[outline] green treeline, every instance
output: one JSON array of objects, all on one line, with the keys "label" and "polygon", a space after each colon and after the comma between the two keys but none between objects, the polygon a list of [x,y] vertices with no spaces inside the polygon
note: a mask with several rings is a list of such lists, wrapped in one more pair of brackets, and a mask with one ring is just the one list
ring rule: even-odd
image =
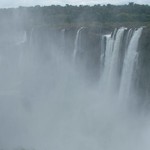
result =
[{"label": "green treeline", "polygon": [[89,26],[87,25],[112,24],[120,24],[124,23],[129,25],[134,23],[135,26],[135,24],[150,25],[150,5],[143,5],[135,4],[131,2],[127,5],[117,5],[119,6],[109,4],[105,5],[83,6],[82,5],[78,6],[73,6],[69,5],[63,6],[56,5],[48,6],[40,7],[42,6],[28,7],[11,8],[7,9],[0,9],[0,27],[4,26],[4,24],[10,24],[15,27],[16,26],[22,26],[26,28],[28,27],[46,25],[54,26],[77,25],[83,24]]}]

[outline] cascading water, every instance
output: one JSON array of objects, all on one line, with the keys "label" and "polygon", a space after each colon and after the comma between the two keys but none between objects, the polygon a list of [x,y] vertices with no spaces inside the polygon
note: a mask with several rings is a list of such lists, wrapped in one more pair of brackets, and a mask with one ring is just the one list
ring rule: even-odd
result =
[{"label": "cascading water", "polygon": [[78,29],[75,40],[74,44],[73,57],[73,62],[75,62],[77,51],[78,51],[80,47],[80,42],[79,44],[80,40],[80,35],[83,28],[84,30],[84,27],[82,27]]},{"label": "cascading water", "polygon": [[[129,90],[131,89],[132,79],[135,74],[133,70],[136,62],[138,59],[137,54],[138,42],[142,31],[142,27],[135,31],[132,29],[128,30],[125,28],[116,29],[113,33],[102,35],[101,42],[100,40],[101,46],[99,49],[99,34],[88,32],[87,36],[90,36],[85,42],[82,38],[86,36],[81,36],[83,27],[77,31],[76,37],[68,51],[72,48],[74,50],[71,56],[73,63],[65,56],[65,50],[64,48],[63,58],[60,51],[62,47],[66,48],[66,45],[72,40],[65,39],[66,35],[71,39],[73,38],[68,33],[64,35],[64,30],[59,31],[58,40],[49,41],[54,38],[53,35],[54,31],[51,29],[48,33],[45,38],[45,29],[35,30],[32,29],[27,41],[22,46],[24,51],[20,66],[22,73],[18,87],[19,92],[15,95],[0,96],[0,120],[1,124],[0,133],[0,144],[3,149],[13,149],[20,147],[25,149],[46,150],[54,149],[55,150],[118,150],[146,150],[150,148],[149,141],[149,123],[146,122],[146,117],[141,117],[133,114],[128,110],[122,110],[122,105],[116,105],[116,100],[119,94],[121,98],[128,94]],[[100,69],[101,73],[100,81],[101,89],[96,85],[87,84],[83,77],[80,73],[81,69],[74,68],[74,65],[78,52],[81,48],[85,48],[81,55],[86,57],[79,57],[79,60],[83,58],[88,60],[88,65],[90,65],[91,61],[94,62],[92,66],[95,69]],[[50,53],[44,53],[46,49],[53,51],[49,61],[45,60]],[[100,59],[100,65],[94,64],[97,61],[93,61],[93,59],[99,59],[99,54],[101,54]],[[45,47],[46,42],[41,40],[46,38],[48,38],[47,42],[52,45]],[[98,47],[94,39],[91,36],[97,37]],[[116,98],[113,94],[112,91],[117,91]],[[38,61],[40,57],[44,57],[43,61]],[[88,66],[86,73],[91,71]],[[121,55],[124,60],[120,61],[120,55]],[[91,41],[95,44],[90,47]],[[98,50],[101,49],[100,51],[96,52],[96,45]],[[118,84],[116,88],[116,84],[120,83],[120,90]],[[82,65],[80,61],[77,66]],[[85,43],[86,47],[82,47]],[[37,63],[33,60],[37,60]],[[86,66],[86,61],[84,61]]]},{"label": "cascading water", "polygon": [[[100,61],[100,68],[101,72],[99,73],[103,72],[104,66],[105,52],[106,47],[104,46],[106,46],[105,42],[107,42],[107,39],[105,35],[102,35],[101,38],[101,44],[100,42],[101,46],[101,50]],[[101,73],[101,75],[102,75],[102,74]]]},{"label": "cascading water", "polygon": [[127,28],[121,28],[119,29],[114,31],[113,35],[104,35],[106,38],[106,43],[105,58],[103,64],[104,62],[104,67],[102,75],[103,85],[101,85],[105,87],[105,93],[108,89],[109,92],[114,92],[114,87],[116,90],[115,84],[117,87],[118,83],[118,77],[119,79],[118,71],[118,67],[120,62],[119,61],[119,55],[121,47],[123,37],[125,29]]},{"label": "cascading water", "polygon": [[[104,51],[105,58],[101,60],[105,61],[103,63],[102,61],[100,62],[101,64],[99,65],[104,64],[104,67],[102,71],[104,71],[100,74],[102,75],[101,79],[101,83],[103,88],[106,89],[107,80],[108,78],[108,74],[110,69],[110,65],[112,53],[113,46],[114,40],[115,39],[111,38],[111,34],[109,35],[104,35],[104,36],[106,39],[106,49]],[[102,55],[101,58],[103,57],[103,54],[100,55]]]},{"label": "cascading water", "polygon": [[120,64],[119,59],[119,54],[121,49],[122,41],[125,29],[126,28],[119,28],[121,29],[117,29],[119,30],[117,31],[114,43],[114,46],[112,51],[113,51],[112,53],[110,65],[110,69],[108,75],[108,82],[107,86],[108,90],[114,92],[113,88],[114,89],[115,88],[116,89],[118,85],[119,76],[118,73],[118,68]]},{"label": "cascading water", "polygon": [[[114,95],[116,90],[116,96],[119,95],[119,99],[122,99],[130,94],[129,93],[132,83],[132,79],[135,74],[133,74],[134,67],[135,63],[135,61],[139,61],[137,59],[137,54],[138,42],[142,32],[142,28],[137,29],[139,30],[134,31],[133,29],[127,30],[127,29],[122,27],[116,31],[114,31],[113,35],[105,35],[101,36],[103,37],[101,41],[101,50],[102,52],[100,57],[101,61],[100,63],[104,64],[104,68],[100,71],[102,71],[102,77],[100,78],[100,82],[101,86],[106,94],[109,95],[109,93],[112,97],[111,93],[111,91]],[[123,64],[120,61],[120,56],[124,53],[124,57],[121,58],[124,59]],[[124,52],[122,47],[123,42],[123,38],[125,41],[124,48]],[[120,75],[119,72],[119,68],[120,66],[122,72]],[[128,31],[126,35],[124,31]],[[104,37],[106,39],[106,43],[104,39]]]},{"label": "cascading water", "polygon": [[127,50],[128,49],[129,43],[132,37],[134,30],[135,29],[129,29],[126,37],[125,46],[125,54]]},{"label": "cascading water", "polygon": [[143,28],[140,28],[135,31],[134,32],[132,37],[129,43],[129,45],[127,51],[125,55],[123,66],[122,76],[121,80],[119,96],[120,99],[124,99],[128,98],[129,94],[131,89],[133,76],[135,75],[134,72],[135,65],[137,60],[138,54],[137,50],[138,46],[139,39],[142,33]]}]

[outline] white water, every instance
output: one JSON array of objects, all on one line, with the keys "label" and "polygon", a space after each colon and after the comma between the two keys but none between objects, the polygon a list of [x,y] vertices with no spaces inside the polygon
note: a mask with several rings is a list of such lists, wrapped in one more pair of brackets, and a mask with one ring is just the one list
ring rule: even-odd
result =
[{"label": "white water", "polygon": [[105,58],[103,64],[104,62],[104,67],[101,80],[102,88],[104,85],[104,89],[106,89],[107,82],[109,70],[110,70],[110,66],[112,53],[113,46],[114,40],[115,39],[111,38],[111,35],[105,35],[106,39],[106,47],[105,54]]},{"label": "white water", "polygon": [[75,62],[77,52],[78,52],[80,44],[79,46],[79,42],[80,34],[83,28],[84,30],[84,27],[83,27],[82,27],[78,29],[75,40],[74,45],[73,58],[73,62]]},{"label": "white water", "polygon": [[104,69],[104,66],[105,54],[106,47],[104,46],[106,46],[105,43],[106,41],[107,43],[107,36],[106,35],[102,35],[100,45],[101,50],[100,57],[100,72],[101,76]]},{"label": "white water", "polygon": [[[114,89],[116,89],[118,84],[119,77],[118,72],[119,62],[120,64],[119,59],[119,54],[121,50],[121,47],[124,33],[125,29],[126,28],[119,28],[121,29],[117,29],[119,30],[117,31],[114,43],[114,46],[112,51],[113,51],[112,53],[110,65],[110,69],[108,73],[108,84],[107,86],[109,87],[107,87],[109,91],[113,91],[114,92],[113,88]],[[115,86],[116,84],[116,88]]]},{"label": "white water", "polygon": [[127,51],[125,55],[125,57],[123,65],[123,69],[121,81],[120,87],[119,98],[121,99],[125,99],[125,101],[128,97],[131,90],[133,76],[135,75],[134,72],[136,61],[139,61],[137,60],[138,54],[138,52],[137,51],[139,39],[141,35],[143,28],[140,28],[135,31],[134,32],[132,37],[129,43],[129,45]]},{"label": "white water", "polygon": [[[29,41],[30,48],[24,56],[24,60],[21,65],[23,72],[20,78],[21,83],[17,89],[17,93],[12,93],[5,91],[7,94],[0,93],[1,100],[0,103],[0,120],[1,124],[0,133],[0,147],[5,150],[18,149],[22,148],[32,150],[32,149],[39,150],[98,150],[149,150],[150,145],[149,142],[150,133],[149,124],[149,116],[147,117],[137,114],[130,110],[122,110],[122,105],[116,105],[116,100],[107,90],[106,92],[109,97],[100,92],[99,87],[92,87],[86,84],[84,80],[70,62],[69,63],[65,57],[60,56],[59,52],[56,52],[57,48],[53,50],[53,55],[49,61],[41,62],[43,61],[38,62],[38,65],[34,63],[32,59],[27,59],[34,54],[39,57],[41,55],[34,49],[33,38],[33,30]],[[116,63],[112,63],[114,53],[118,53],[120,44],[115,40],[120,41],[117,38],[121,37],[122,29],[112,36],[110,35],[104,35],[106,38],[106,45],[104,61],[104,65],[103,80],[107,81],[110,75],[109,73],[111,68],[115,68]],[[139,28],[134,34],[130,42],[137,50],[137,39],[139,35]],[[127,56],[129,50],[132,50],[133,46],[130,45],[126,55]],[[56,47],[57,42],[52,46]],[[33,54],[30,50],[34,50]],[[117,50],[114,49],[116,46]]]},{"label": "white water", "polygon": [[114,89],[116,90],[118,84],[119,78],[118,72],[119,62],[119,54],[121,50],[122,41],[124,33],[124,32],[126,28],[121,28],[119,29],[114,31],[113,35],[105,35],[106,39],[106,48],[105,52],[104,67],[102,75],[103,76],[101,80],[102,80],[101,83],[103,83],[102,86],[103,87],[105,92],[111,92],[112,90],[113,94],[115,92]]},{"label": "white water", "polygon": [[[124,34],[127,29],[122,27],[116,31],[116,29],[111,37],[111,35],[103,35],[103,37],[106,37],[106,43],[104,43],[104,39],[102,37],[101,45],[102,43],[101,48],[107,47],[103,50],[105,54],[102,53],[100,57],[102,57],[100,63],[104,63],[104,67],[102,71],[102,76],[100,79],[100,83],[101,87],[106,95],[110,95],[111,96],[115,94],[115,96],[119,95],[119,99],[126,99],[128,96],[131,89],[132,81],[133,83],[132,78],[137,75],[132,73],[135,68],[135,62],[136,64],[138,60],[137,53],[138,43],[142,32],[142,28],[139,28],[136,32],[132,29],[128,30],[127,33],[126,37],[123,36],[126,34]],[[120,61],[120,53],[124,53],[124,57],[121,58],[124,59],[123,64]],[[120,73],[119,75],[119,68],[121,65],[122,71],[121,75]],[[122,45],[123,43],[125,47],[123,52]],[[106,44],[105,46],[103,45]],[[124,37],[124,41],[123,40]]]},{"label": "white water", "polygon": [[134,29],[129,29],[129,31],[128,31],[125,43],[125,54],[127,50],[128,49],[129,43],[131,39],[134,32]]}]

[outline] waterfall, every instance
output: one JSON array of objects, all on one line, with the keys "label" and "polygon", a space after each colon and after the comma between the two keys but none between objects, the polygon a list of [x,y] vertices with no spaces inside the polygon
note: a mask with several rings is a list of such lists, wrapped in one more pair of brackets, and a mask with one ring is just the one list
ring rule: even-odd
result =
[{"label": "waterfall", "polygon": [[[124,27],[122,27],[118,29],[115,29],[113,33],[102,35],[101,34],[100,49],[100,86],[103,92],[108,95],[117,97],[123,95],[123,93],[127,96],[129,93],[132,82],[133,72],[136,61],[138,61],[137,51],[138,43],[142,30],[142,28],[136,29],[138,30],[132,29],[128,29]],[[77,53],[80,51],[81,47],[81,33],[83,28],[84,30],[84,27],[80,27],[77,32],[74,43],[73,60],[73,62],[75,62],[77,57]]]},{"label": "waterfall", "polygon": [[[110,32],[104,28],[101,33],[104,35],[99,35],[99,29],[92,28],[86,29],[82,27],[75,32],[74,29],[57,29],[41,27],[37,27],[27,32],[28,39],[25,43],[12,48],[8,41],[8,51],[6,48],[1,52],[2,56],[1,70],[0,81],[1,85],[0,96],[0,119],[1,125],[0,132],[1,146],[6,145],[6,149],[26,149],[47,150],[52,149],[56,150],[65,149],[78,150],[82,149],[97,150],[148,150],[150,133],[149,125],[149,116],[146,111],[142,112],[136,104],[134,108],[139,112],[132,110],[124,104],[142,99],[149,98],[149,90],[144,91],[144,97],[138,90],[134,92],[132,86],[134,82],[133,78],[136,77],[135,67],[138,62],[140,71],[144,74],[145,68],[142,68],[143,65],[147,65],[147,61],[143,64],[143,55],[147,55],[147,52],[141,52],[144,48],[139,46],[140,56],[138,53],[138,44],[142,32],[142,28],[136,29],[127,29],[123,27]],[[146,76],[139,73],[138,77],[140,78],[137,84],[137,90],[140,85],[141,79],[144,85],[150,82]],[[129,93],[133,91],[138,98],[132,99]],[[21,50],[21,55],[18,69],[16,58],[18,57]],[[144,40],[144,36],[142,36],[141,45]],[[142,59],[138,60],[138,57],[142,57]],[[130,101],[127,101],[129,95]]]},{"label": "waterfall", "polygon": [[134,75],[133,72],[134,74],[134,68],[137,61],[138,56],[138,52],[137,51],[139,39],[141,35],[143,29],[141,28],[140,28],[135,31],[134,32],[132,37],[129,43],[129,45],[127,51],[125,55],[123,66],[122,76],[121,81],[119,95],[119,99],[124,99],[128,98],[130,91],[130,89],[132,85],[132,79]]},{"label": "waterfall", "polygon": [[119,75],[118,72],[118,68],[120,64],[119,59],[120,59],[119,56],[121,49],[122,41],[124,33],[124,32],[126,28],[122,28],[118,29],[118,30],[116,34],[116,38],[114,44],[113,51],[111,59],[110,68],[108,75],[108,86],[109,90],[113,90],[114,91],[113,89],[115,88],[113,87],[117,88]]},{"label": "waterfall", "polygon": [[127,35],[125,42],[125,53],[127,51],[129,44],[130,41],[132,37],[134,30],[133,29],[129,29]]},{"label": "waterfall", "polygon": [[[117,30],[116,31],[116,28],[114,32],[111,37],[110,33],[109,35],[104,35],[106,38],[106,45],[105,54],[105,58],[103,63],[104,63],[103,79],[103,86],[105,86],[105,90],[109,90],[109,91],[113,89],[114,88],[113,86],[117,85],[118,79],[118,73],[119,59],[119,55],[122,43],[123,36],[126,29],[127,28],[121,28]],[[100,44],[104,47],[102,43]],[[102,58],[102,55],[101,56]]]},{"label": "waterfall", "polygon": [[[106,47],[105,50],[101,50],[106,52],[103,53],[105,53],[104,56],[105,54],[103,61],[104,61],[103,63],[101,59],[101,62],[99,62],[104,64],[104,67],[102,71],[104,71],[100,74],[102,74],[102,79],[101,77],[102,82],[101,80],[102,86],[103,88],[106,84],[108,76],[108,74],[110,66],[110,62],[112,53],[113,39],[111,38],[111,34],[107,35],[104,35],[105,39],[106,37],[106,42],[105,43]],[[99,56],[102,58],[103,57],[103,54],[101,54],[102,56]],[[104,42],[104,40],[101,41]]]},{"label": "waterfall", "polygon": [[106,43],[105,45],[106,39],[106,35],[102,35],[101,37],[101,41],[100,45],[101,43],[100,47],[101,45],[100,51],[101,49],[100,60],[100,73],[102,73],[104,69],[104,63],[105,55]]},{"label": "waterfall", "polygon": [[[142,32],[142,27],[137,30],[129,29],[128,32],[126,28],[123,27],[119,29],[114,31],[113,34],[102,35],[101,42],[101,53],[100,58],[101,74],[100,83],[103,90],[106,94],[116,94],[116,97],[119,93],[119,98],[125,97],[125,96],[129,95],[129,92],[132,85],[132,79],[134,75],[133,73],[134,67],[138,60],[138,55],[137,50],[138,46],[138,42]],[[121,68],[121,73],[119,72],[119,68]],[[124,34],[126,30],[128,34]],[[121,56],[122,55],[125,57],[120,58]],[[122,61],[123,63],[120,62]]]},{"label": "waterfall", "polygon": [[77,52],[79,49],[80,35],[80,34],[83,28],[84,30],[84,27],[83,27],[82,27],[78,29],[75,40],[74,46],[73,57],[73,61],[75,62]]}]

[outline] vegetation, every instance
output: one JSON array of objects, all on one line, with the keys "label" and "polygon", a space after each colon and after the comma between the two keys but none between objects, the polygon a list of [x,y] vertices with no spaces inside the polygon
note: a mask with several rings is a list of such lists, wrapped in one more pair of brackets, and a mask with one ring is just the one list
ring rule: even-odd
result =
[{"label": "vegetation", "polygon": [[7,23],[10,27],[10,25],[15,28],[17,25],[17,29],[19,27],[30,28],[34,26],[44,26],[42,25],[59,27],[62,26],[79,26],[83,25],[88,26],[98,26],[102,25],[107,26],[119,26],[123,24],[130,26],[136,26],[143,25],[150,26],[150,6],[148,5],[143,5],[135,4],[131,2],[127,5],[121,5],[117,6],[109,4],[105,5],[83,6],[82,5],[78,6],[73,6],[69,5],[63,6],[56,5],[48,6],[40,7],[42,6],[28,7],[11,8],[7,9],[0,9],[0,27],[2,27]]}]

